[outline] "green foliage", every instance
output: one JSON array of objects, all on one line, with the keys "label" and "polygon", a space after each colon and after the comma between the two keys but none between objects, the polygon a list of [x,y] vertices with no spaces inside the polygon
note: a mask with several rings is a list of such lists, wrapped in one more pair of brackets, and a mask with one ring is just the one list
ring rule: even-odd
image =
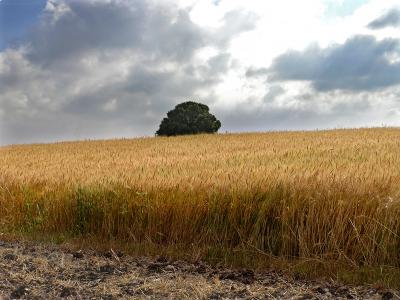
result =
[{"label": "green foliage", "polygon": [[95,194],[88,189],[78,188],[76,192],[76,210],[75,231],[78,233],[84,234],[90,231],[90,226],[93,221],[96,217],[96,208],[95,201],[96,199]]},{"label": "green foliage", "polygon": [[175,108],[167,113],[167,117],[162,120],[159,130],[155,134],[159,136],[169,136],[204,133],[216,133],[221,126],[220,121],[213,115],[209,113],[209,109],[207,105],[190,101],[176,105]]},{"label": "green foliage", "polygon": [[37,195],[34,191],[27,188],[22,188],[23,197],[24,201],[22,207],[22,216],[23,216],[21,224],[23,229],[29,232],[40,229],[43,224],[45,220],[47,215],[47,211],[44,205],[44,199]]}]

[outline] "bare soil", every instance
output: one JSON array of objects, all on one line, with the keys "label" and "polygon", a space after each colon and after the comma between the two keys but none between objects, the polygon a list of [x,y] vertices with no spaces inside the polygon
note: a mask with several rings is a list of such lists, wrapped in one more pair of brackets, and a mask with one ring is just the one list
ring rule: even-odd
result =
[{"label": "bare soil", "polygon": [[350,286],[338,284],[334,282],[310,281],[292,278],[278,272],[254,272],[250,270],[235,270],[213,267],[201,262],[195,263],[179,261],[170,261],[162,257],[157,258],[133,257],[112,250],[108,252],[74,251],[55,246],[20,242],[0,241],[0,300],[11,299],[298,299],[362,299],[379,300],[400,299],[400,292],[366,286]]}]

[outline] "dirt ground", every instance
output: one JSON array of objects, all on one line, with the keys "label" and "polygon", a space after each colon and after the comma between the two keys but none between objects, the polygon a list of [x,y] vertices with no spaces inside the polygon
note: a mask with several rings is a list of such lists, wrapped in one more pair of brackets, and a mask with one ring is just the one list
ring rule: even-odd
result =
[{"label": "dirt ground", "polygon": [[203,263],[191,263],[180,261],[170,261],[161,257],[157,259],[131,257],[112,250],[104,253],[85,251],[72,251],[57,247],[23,242],[10,242],[0,241],[0,300],[11,299],[299,299],[362,299],[379,300],[400,299],[400,292],[364,286],[349,286],[326,282],[296,280],[276,272],[255,273],[249,270],[234,270],[211,267]]}]

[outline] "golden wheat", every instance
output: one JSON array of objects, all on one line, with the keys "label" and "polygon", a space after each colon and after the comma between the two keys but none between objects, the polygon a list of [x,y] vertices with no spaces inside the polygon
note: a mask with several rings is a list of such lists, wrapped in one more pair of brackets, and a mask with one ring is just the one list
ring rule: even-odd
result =
[{"label": "golden wheat", "polygon": [[117,239],[128,244],[150,242],[161,247],[172,245],[193,253],[199,249],[200,256],[212,255],[218,252],[243,250],[247,253],[261,253],[266,257],[276,257],[344,261],[351,265],[400,268],[400,128],[303,132],[284,132],[190,136],[166,138],[150,138],[10,146],[0,148],[0,223],[6,232],[67,233],[73,236],[92,236],[108,240]]}]

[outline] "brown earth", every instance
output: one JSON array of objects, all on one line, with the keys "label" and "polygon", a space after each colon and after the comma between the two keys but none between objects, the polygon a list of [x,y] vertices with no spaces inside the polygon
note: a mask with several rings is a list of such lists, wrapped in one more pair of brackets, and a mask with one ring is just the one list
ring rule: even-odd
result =
[{"label": "brown earth", "polygon": [[400,292],[368,286],[350,286],[329,282],[295,279],[277,272],[255,272],[248,270],[232,270],[224,268],[212,267],[201,262],[193,263],[178,261],[170,261],[162,257],[156,259],[132,257],[119,252],[74,251],[54,246],[36,244],[25,242],[0,241],[0,300],[9,299],[196,299],[302,299],[400,299]]}]

